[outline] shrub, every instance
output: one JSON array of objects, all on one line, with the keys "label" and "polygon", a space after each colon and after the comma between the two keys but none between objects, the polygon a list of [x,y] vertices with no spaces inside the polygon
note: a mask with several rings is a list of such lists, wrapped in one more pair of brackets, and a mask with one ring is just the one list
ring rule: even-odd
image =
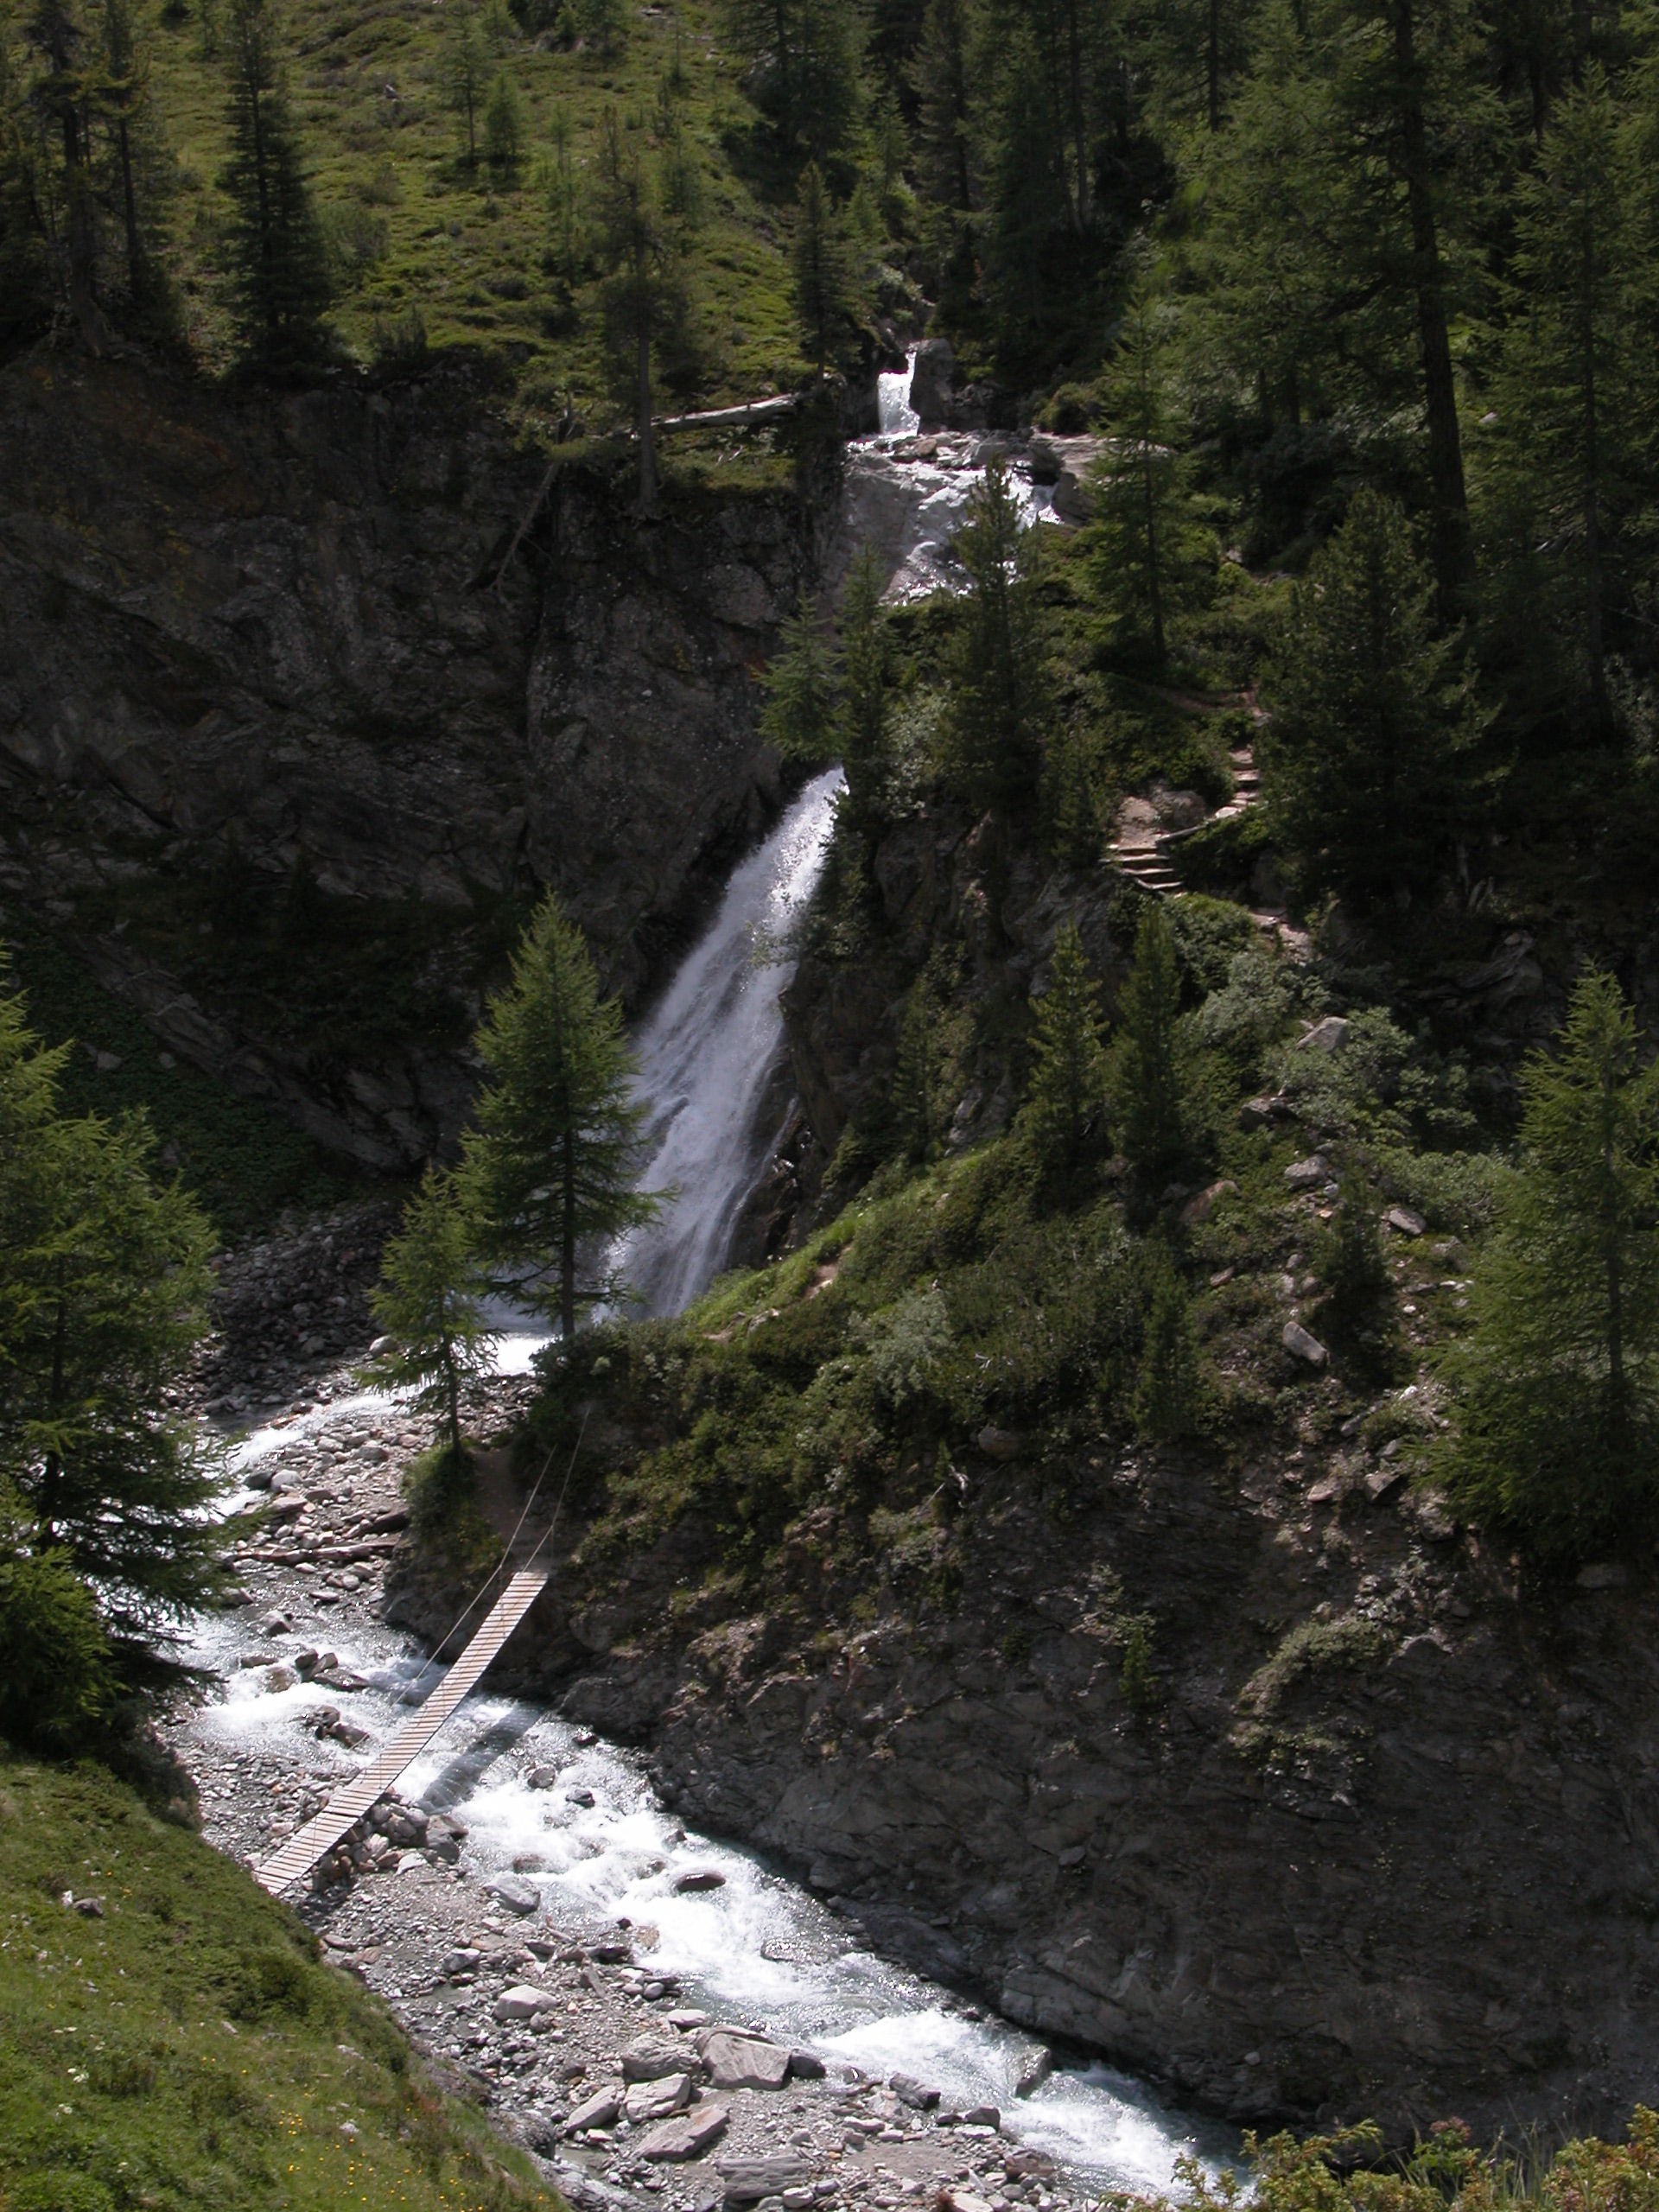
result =
[{"label": "shrub", "polygon": [[0,1554],[0,1732],[14,1742],[55,1751],[67,1750],[94,1732],[111,1710],[114,1689],[107,1644],[94,1599],[60,1553],[15,1550]]}]

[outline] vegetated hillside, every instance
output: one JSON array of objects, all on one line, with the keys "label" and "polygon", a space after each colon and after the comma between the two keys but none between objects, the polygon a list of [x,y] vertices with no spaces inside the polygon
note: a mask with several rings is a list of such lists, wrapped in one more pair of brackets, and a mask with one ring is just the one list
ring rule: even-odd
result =
[{"label": "vegetated hillside", "polygon": [[[802,373],[777,219],[726,149],[745,110],[735,60],[720,49],[711,6],[628,9],[609,54],[531,33],[504,3],[475,11],[417,0],[359,6],[332,0],[298,0],[281,15],[292,107],[337,289],[332,319],[347,351],[365,363],[416,346],[474,346],[512,369],[527,408],[556,416],[569,395],[590,423],[611,414],[592,210],[606,116],[671,147],[697,238],[696,331],[674,380],[687,396],[751,395],[784,388]],[[176,161],[167,225],[189,340],[207,365],[222,365],[232,346],[224,309],[228,208],[219,182],[229,154],[227,10],[148,0],[136,11],[158,138]],[[476,162],[467,161],[467,120],[454,86],[457,17],[473,16]],[[490,157],[486,114],[499,83],[510,87],[517,143],[514,159]]]},{"label": "vegetated hillside", "polygon": [[423,2208],[556,2206],[526,2158],[491,2136],[474,2112],[424,2077],[389,2015],[344,1974],[324,1964],[316,1940],[237,1868],[179,1827],[156,1819],[132,1792],[92,1765],[52,1767],[0,1756],[0,2035],[7,2056],[0,2088],[0,2196],[21,2212],[115,2212],[210,2202],[230,2207],[337,2208],[347,2202]]}]

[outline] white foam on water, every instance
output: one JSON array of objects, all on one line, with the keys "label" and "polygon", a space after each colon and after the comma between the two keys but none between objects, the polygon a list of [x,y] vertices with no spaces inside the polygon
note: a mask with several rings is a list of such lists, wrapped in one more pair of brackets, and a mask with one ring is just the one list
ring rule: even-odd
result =
[{"label": "white foam on water", "polygon": [[775,1147],[780,1128],[760,1119],[783,1041],[779,995],[793,970],[783,941],[810,897],[822,872],[842,775],[834,768],[804,787],[763,843],[734,870],[718,912],[638,1034],[638,1095],[649,1112],[642,1188],[673,1190],[657,1224],[620,1240],[613,1261],[650,1314],[676,1313],[702,1291],[727,1261],[737,1216]]},{"label": "white foam on water", "polygon": [[877,382],[879,435],[893,440],[915,435],[919,428],[919,417],[910,404],[917,350],[913,346],[907,350],[906,363],[904,371],[879,372]]}]

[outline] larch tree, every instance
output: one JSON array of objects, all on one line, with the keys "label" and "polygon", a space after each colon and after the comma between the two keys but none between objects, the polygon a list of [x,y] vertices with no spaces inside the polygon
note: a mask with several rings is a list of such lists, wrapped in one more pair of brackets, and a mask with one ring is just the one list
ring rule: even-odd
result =
[{"label": "larch tree", "polygon": [[460,1396],[467,1382],[490,1373],[496,1332],[488,1324],[484,1304],[486,1284],[477,1248],[477,1233],[454,1174],[429,1167],[420,1188],[406,1206],[399,1234],[387,1245],[372,1309],[386,1342],[365,1371],[376,1384],[414,1390],[418,1408],[441,1417],[452,1457],[458,1465],[463,1456]]},{"label": "larch tree", "polygon": [[1068,922],[1058,933],[1049,966],[1047,990],[1033,1001],[1033,1070],[1022,1121],[1025,1140],[1045,1172],[1063,1186],[1074,1183],[1097,1143],[1108,1088],[1098,992],[1075,925]]},{"label": "larch tree", "polygon": [[272,0],[233,0],[228,48],[231,154],[220,180],[232,205],[226,238],[230,250],[232,311],[245,356],[262,368],[281,372],[314,359],[322,350],[322,316],[331,296],[326,248],[304,172],[300,134],[289,113],[283,77],[278,24]]},{"label": "larch tree", "polygon": [[1475,1265],[1471,1329],[1452,1344],[1444,1364],[1457,1396],[1455,1433],[1441,1459],[1453,1496],[1468,1514],[1505,1526],[1546,1562],[1568,1566],[1624,1535],[1649,1540],[1659,1515],[1659,1065],[1646,1061],[1631,1009],[1611,976],[1592,970],[1577,984],[1555,1053],[1535,1052],[1522,1072],[1522,1162],[1503,1189],[1497,1229]]},{"label": "larch tree", "polygon": [[1027,526],[1004,465],[993,458],[969,502],[966,519],[954,546],[970,582],[950,662],[947,746],[952,776],[976,806],[1017,809],[1036,798],[1040,785],[1045,710],[1044,640],[1036,589],[1040,546],[1035,530]]},{"label": "larch tree", "polygon": [[1109,1058],[1109,1087],[1118,1140],[1145,1196],[1153,1196],[1160,1182],[1179,1164],[1189,1141],[1189,1057],[1180,1029],[1180,971],[1175,940],[1160,903],[1147,905],[1138,926],[1132,964],[1118,1001],[1118,1031]]},{"label": "larch tree", "polygon": [[802,175],[798,194],[791,248],[791,266],[797,319],[810,356],[821,373],[835,356],[856,309],[856,294],[844,228],[817,162],[809,162]]},{"label": "larch tree", "polygon": [[1261,741],[1267,806],[1308,888],[1369,895],[1424,887],[1474,797],[1470,757],[1480,725],[1460,639],[1440,633],[1434,617],[1434,575],[1417,554],[1403,510],[1376,492],[1359,492],[1343,525],[1315,557],[1297,591],[1266,691],[1273,713]]},{"label": "larch tree", "polygon": [[581,1313],[612,1289],[605,1277],[581,1279],[584,1249],[656,1218],[658,1199],[635,1188],[645,1110],[632,1095],[635,1066],[615,1001],[602,1000],[585,940],[551,893],[544,899],[513,957],[510,983],[489,1004],[474,1044],[487,1074],[460,1170],[461,1200],[478,1229],[480,1253],[494,1284],[556,1319],[567,1343],[574,1337]]}]

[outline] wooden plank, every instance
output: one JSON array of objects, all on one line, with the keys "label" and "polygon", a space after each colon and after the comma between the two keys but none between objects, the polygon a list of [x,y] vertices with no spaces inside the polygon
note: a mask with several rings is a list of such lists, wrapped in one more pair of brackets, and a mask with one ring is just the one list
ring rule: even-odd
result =
[{"label": "wooden plank", "polygon": [[539,1569],[515,1573],[499,1600],[440,1685],[357,1777],[331,1796],[326,1807],[255,1871],[255,1878],[274,1896],[302,1878],[368,1812],[433,1738],[483,1675],[547,1582],[548,1573]]}]

